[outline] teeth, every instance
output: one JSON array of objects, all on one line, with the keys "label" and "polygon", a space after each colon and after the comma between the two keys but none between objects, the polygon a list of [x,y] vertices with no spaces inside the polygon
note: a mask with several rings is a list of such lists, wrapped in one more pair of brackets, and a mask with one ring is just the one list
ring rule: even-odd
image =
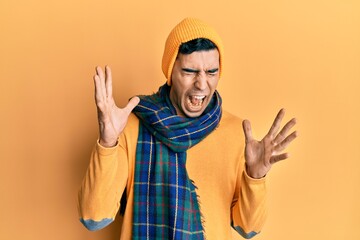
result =
[{"label": "teeth", "polygon": [[189,96],[188,101],[187,99],[188,104],[194,107],[198,107],[202,105],[203,101],[206,96],[202,95],[192,95],[194,96]]},{"label": "teeth", "polygon": [[195,99],[200,100],[204,99],[206,97],[204,96],[194,96]]}]

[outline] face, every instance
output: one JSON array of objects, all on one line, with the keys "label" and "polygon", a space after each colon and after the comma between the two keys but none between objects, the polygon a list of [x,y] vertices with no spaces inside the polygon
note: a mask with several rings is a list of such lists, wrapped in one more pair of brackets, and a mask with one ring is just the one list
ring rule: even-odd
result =
[{"label": "face", "polygon": [[219,53],[217,49],[206,51],[196,51],[190,54],[183,54],[179,53],[173,67],[170,94],[170,99],[177,112],[178,115],[186,117],[198,117],[203,113],[210,101],[216,89],[219,79]]}]

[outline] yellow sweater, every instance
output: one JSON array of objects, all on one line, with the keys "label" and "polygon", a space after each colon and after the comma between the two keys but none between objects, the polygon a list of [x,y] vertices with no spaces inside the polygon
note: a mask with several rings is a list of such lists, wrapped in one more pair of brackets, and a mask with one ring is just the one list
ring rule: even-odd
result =
[{"label": "yellow sweater", "polygon": [[[189,177],[195,182],[200,201],[200,206],[203,217],[206,240],[241,239],[240,235],[244,237],[249,238],[260,232],[266,217],[266,211],[265,200],[266,196],[265,179],[254,179],[249,177],[244,169],[245,165],[244,156],[244,137],[241,120],[233,115],[224,111],[219,127],[198,144],[187,151],[187,159],[186,166]],[[80,189],[78,197],[78,205],[80,221],[90,230],[98,230],[110,224],[114,219],[120,207],[120,199],[126,187],[127,204],[122,223],[120,240],[131,240],[132,221],[135,157],[138,133],[139,120],[135,115],[131,114],[125,129],[119,137],[118,145],[112,148],[105,148],[97,143],[92,153],[89,166]],[[231,227],[231,222],[239,234],[235,234]]]}]

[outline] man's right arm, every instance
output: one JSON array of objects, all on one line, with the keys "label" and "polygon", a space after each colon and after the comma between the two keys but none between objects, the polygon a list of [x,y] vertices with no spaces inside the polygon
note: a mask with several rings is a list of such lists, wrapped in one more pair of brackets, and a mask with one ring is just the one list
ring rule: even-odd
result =
[{"label": "man's right arm", "polygon": [[101,68],[96,66],[96,73],[93,78],[95,87],[95,100],[98,114],[99,134],[99,140],[92,153],[89,166],[81,187],[78,198],[79,202],[78,204],[80,220],[89,230],[97,230],[106,226],[112,222],[120,206],[120,199],[127,182],[128,174],[128,157],[124,141],[119,143],[123,136],[123,132],[127,123],[130,114],[134,107],[139,103],[140,99],[137,97],[132,98],[124,108],[117,107],[113,98],[112,91],[112,75],[110,67],[105,66],[105,74]]},{"label": "man's right arm", "polygon": [[123,148],[118,145],[111,148],[104,148],[98,141],[91,154],[90,163],[78,194],[78,208],[80,220],[86,228],[93,231],[98,230],[108,225],[114,220],[120,206],[120,200],[127,183],[128,173],[128,163],[125,151]]}]

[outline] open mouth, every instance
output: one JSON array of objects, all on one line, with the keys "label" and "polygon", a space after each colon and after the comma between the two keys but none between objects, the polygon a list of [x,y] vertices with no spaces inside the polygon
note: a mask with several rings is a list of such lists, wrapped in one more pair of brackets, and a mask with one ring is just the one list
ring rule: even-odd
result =
[{"label": "open mouth", "polygon": [[203,104],[204,100],[207,97],[204,95],[190,95],[192,96],[188,96],[187,101],[187,103],[190,108],[190,109],[194,109],[196,110],[201,108]]}]

